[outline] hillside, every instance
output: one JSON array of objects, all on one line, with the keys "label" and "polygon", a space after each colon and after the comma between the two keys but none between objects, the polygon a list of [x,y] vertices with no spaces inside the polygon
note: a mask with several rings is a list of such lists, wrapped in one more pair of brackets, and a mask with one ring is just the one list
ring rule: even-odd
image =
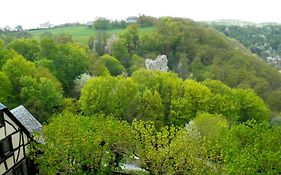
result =
[{"label": "hillside", "polygon": [[[27,39],[15,40],[8,45],[8,49],[14,49],[19,53],[29,60],[34,62],[49,69],[55,74],[62,84],[66,94],[70,94],[74,86],[72,81],[83,73],[88,73],[91,75],[102,75],[106,74],[117,75],[130,75],[138,69],[144,67],[144,62],[145,58],[155,59],[157,55],[164,54],[168,56],[168,66],[170,71],[175,72],[183,79],[189,78],[201,81],[208,79],[215,79],[223,82],[230,87],[249,88],[253,89],[261,98],[263,98],[272,111],[279,112],[281,103],[281,75],[277,70],[268,65],[259,57],[251,53],[249,49],[240,44],[236,41],[227,37],[223,34],[204,24],[195,22],[187,19],[166,17],[158,19],[155,23],[154,27],[140,27],[137,25],[129,25],[126,29],[107,30],[107,33],[117,33],[119,37],[113,37],[103,32],[98,32],[85,26],[78,26],[30,31],[37,40]],[[84,43],[84,46],[89,47],[89,51],[84,50],[73,43],[72,39],[60,35],[61,33],[72,34],[72,38]],[[62,66],[72,52],[75,59],[70,64],[76,63],[72,67],[68,65],[62,68]],[[46,32],[51,32],[55,35],[51,38],[42,40],[38,37]],[[89,40],[88,39],[92,34],[96,36]],[[75,53],[77,48],[79,50],[78,55]],[[71,74],[71,78],[66,76]],[[66,50],[71,49],[70,53]],[[72,71],[77,69],[76,73]],[[80,60],[83,56],[84,60]]]},{"label": "hillside", "polygon": [[[279,72],[234,39],[228,38],[222,33],[204,24],[181,18],[164,17],[159,19],[149,28],[140,28],[137,24],[132,24],[121,30],[106,30],[117,35],[109,35],[105,32],[76,27],[56,29],[49,29],[54,35],[46,34],[42,37],[30,37],[21,34],[26,31],[4,32],[5,36],[0,42],[0,102],[11,108],[23,104],[43,124],[44,144],[34,144],[31,154],[39,167],[39,174],[154,174],[227,174],[281,174],[280,149],[281,117],[277,117],[281,107],[281,76]],[[153,59],[162,54],[167,55],[169,72],[144,69],[145,58]],[[144,171],[140,172],[127,172],[123,163],[131,163],[133,157],[138,157],[138,166]],[[83,39],[89,38],[84,46],[74,40],[68,35],[61,35],[60,31],[67,31],[83,43]],[[160,57],[167,63],[166,56]],[[87,35],[94,34],[94,38]]]},{"label": "hillside", "polygon": [[169,62],[168,65],[171,71],[177,72],[182,78],[193,78],[200,81],[207,79],[216,79],[221,81],[232,87],[251,88],[261,97],[265,100],[272,110],[279,111],[280,99],[281,76],[277,70],[268,65],[257,56],[253,55],[250,51],[237,42],[214,30],[203,24],[197,23],[193,21],[182,19],[163,18],[159,20],[158,24],[155,31],[144,35],[140,35],[140,43],[136,49],[131,51],[145,58],[155,58],[155,55],[160,54],[167,54]]},{"label": "hillside", "polygon": [[265,60],[269,64],[275,67],[280,70],[281,68],[281,25],[275,24],[255,24],[240,26],[242,25],[232,25],[230,26],[226,24],[214,22],[209,24],[219,31],[224,33],[225,35],[234,39],[238,41],[253,52]]}]

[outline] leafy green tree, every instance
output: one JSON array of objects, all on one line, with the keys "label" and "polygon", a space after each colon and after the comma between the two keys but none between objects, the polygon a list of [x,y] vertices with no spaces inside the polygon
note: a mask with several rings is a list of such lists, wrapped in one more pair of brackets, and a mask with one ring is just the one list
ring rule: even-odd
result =
[{"label": "leafy green tree", "polygon": [[205,144],[200,137],[194,133],[194,131],[187,128],[178,129],[172,126],[170,127],[163,127],[159,132],[151,122],[138,121],[134,121],[132,125],[133,134],[136,140],[136,154],[140,159],[141,163],[141,167],[147,170],[151,174],[209,174],[214,174],[218,173],[217,166],[215,165],[211,165],[210,161],[208,161],[207,153]]},{"label": "leafy green tree", "polygon": [[16,31],[22,31],[23,29],[21,25],[17,25],[15,28]]},{"label": "leafy green tree", "polygon": [[96,36],[95,34],[94,46],[93,48],[95,52],[99,55],[101,55],[105,54],[106,50],[105,49],[107,48],[105,48],[107,44],[107,39],[109,38],[108,34],[104,31],[97,31]]},{"label": "leafy green tree", "polygon": [[43,58],[47,58],[51,60],[54,60],[59,54],[59,49],[58,47],[52,38],[48,37],[43,37],[40,41],[40,54]]},{"label": "leafy green tree", "polygon": [[160,96],[157,91],[151,92],[151,91],[147,89],[145,90],[144,90],[143,94],[138,93],[134,98],[133,102],[132,111],[132,117],[136,118],[137,119],[145,120],[145,121],[149,120],[154,122],[156,126],[156,128],[159,128],[164,125],[164,111],[161,97]]},{"label": "leafy green tree", "polygon": [[125,30],[120,36],[121,39],[122,37],[125,41],[125,45],[127,48],[128,52],[130,55],[130,57],[135,50],[136,52],[139,42],[139,37],[138,26],[136,24],[132,24],[128,26]]},{"label": "leafy green tree", "polygon": [[95,50],[94,49],[94,41],[95,39],[93,35],[91,35],[88,40],[88,46],[91,51]]},{"label": "leafy green tree", "polygon": [[17,56],[11,59],[7,60],[7,62],[3,65],[2,69],[9,78],[12,84],[13,89],[13,93],[15,93],[15,96],[18,92],[19,94],[19,82],[21,77],[27,75],[36,75],[36,67],[34,63],[29,61],[28,61],[20,55],[17,55]]},{"label": "leafy green tree", "polygon": [[182,129],[180,129],[175,138],[171,143],[169,149],[170,159],[170,163],[172,166],[169,170],[169,174],[223,174],[223,170],[224,166],[222,162],[221,154],[221,148],[218,141],[225,133],[228,129],[227,123],[226,119],[218,115],[211,115],[207,113],[201,113],[196,116],[197,117],[193,120]]},{"label": "leafy green tree", "polygon": [[106,54],[101,57],[101,60],[109,71],[112,76],[115,76],[120,75],[126,73],[126,70],[118,60],[114,57],[107,54]]},{"label": "leafy green tree", "polygon": [[172,100],[171,114],[170,118],[171,122],[178,125],[182,125],[189,122],[189,120],[190,120],[196,116],[197,112],[204,111],[208,111],[212,97],[212,94],[209,89],[205,86],[193,80],[185,80],[183,84],[183,87],[184,91],[181,97],[180,98],[176,98]]},{"label": "leafy green tree", "polygon": [[18,39],[16,40],[15,40],[8,45],[8,48],[14,49],[15,50],[24,57],[28,60],[33,61],[36,59],[39,53],[40,49],[38,44],[36,40],[30,39]]},{"label": "leafy green tree", "polygon": [[[87,54],[86,56],[86,51],[78,45],[74,43],[72,44],[67,44],[59,45],[58,47],[54,47],[58,49],[58,55],[54,55],[54,57],[53,58],[51,54],[50,56],[52,57],[46,57],[53,61],[56,76],[62,84],[65,91],[68,94],[71,89],[73,84],[73,80],[76,78],[81,74],[87,72],[88,65]],[[47,51],[50,52],[52,51]]]},{"label": "leafy green tree", "polygon": [[99,18],[95,20],[93,24],[94,28],[98,30],[105,30],[110,28],[111,27],[110,20],[105,18]]},{"label": "leafy green tree", "polygon": [[234,90],[227,86],[221,82],[216,80],[206,80],[202,83],[205,85],[210,89],[213,95],[210,104],[210,108],[208,112],[214,114],[214,113],[218,114],[222,114],[225,117],[230,121],[234,122],[238,121],[240,112],[240,108],[239,101],[236,99]]},{"label": "leafy green tree", "polygon": [[119,37],[119,39],[115,41],[112,45],[112,55],[118,59],[122,64],[122,65],[126,67],[127,66],[129,65],[129,60],[130,56],[127,47],[126,49],[126,44],[124,39],[120,39]]},{"label": "leafy green tree", "polygon": [[113,91],[112,90],[117,80],[113,77],[107,76],[109,77],[96,77],[88,81],[81,91],[81,96],[79,100],[79,104],[82,111],[87,115],[97,114],[102,113],[107,115],[111,114],[114,108],[114,102],[112,99],[112,95]]},{"label": "leafy green tree", "polygon": [[93,75],[98,76],[109,76],[110,74],[109,70],[108,69],[105,65],[105,63],[101,60],[97,60],[99,61],[96,61],[92,68],[92,71],[91,71]]},{"label": "leafy green tree", "polygon": [[280,174],[281,171],[280,166],[280,157],[281,153],[280,148],[280,139],[277,139],[281,133],[280,128],[272,129],[269,128],[268,124],[263,123],[259,123],[252,121],[248,121],[248,122],[238,125],[233,126],[230,131],[231,132],[226,132],[226,134],[221,140],[220,144],[222,149],[221,154],[225,165],[224,169],[226,174],[248,174],[252,175],[257,174]]},{"label": "leafy green tree", "polygon": [[36,67],[34,63],[23,58],[22,56],[18,55],[18,56],[8,60],[3,66],[3,72],[8,76],[11,83],[12,87],[10,95],[10,102],[13,107],[18,105],[23,104],[28,107],[30,111],[32,111],[35,116],[39,117],[41,121],[45,121],[49,116],[58,111],[58,109],[62,103],[63,96],[60,82],[45,68],[41,67]]},{"label": "leafy green tree", "polygon": [[139,37],[138,26],[135,24],[131,24],[125,29],[123,33],[121,33],[118,40],[113,44],[112,49],[112,54],[127,68],[128,68],[131,66],[131,62],[130,60],[133,54],[137,51],[139,43]]},{"label": "leafy green tree", "polygon": [[45,174],[55,174],[59,173],[66,174],[107,174],[119,170],[122,160],[132,154],[132,148],[133,146],[131,130],[127,123],[111,118],[106,118],[99,116],[94,117],[76,116],[70,113],[66,113],[55,116],[49,124],[43,127],[45,143],[38,146],[43,153],[40,157],[36,157],[36,161],[39,165],[40,173]]},{"label": "leafy green tree", "polygon": [[109,77],[96,77],[88,81],[84,87],[81,92],[81,96],[79,102],[82,112],[88,115],[91,114],[99,114],[112,115],[118,118],[125,120],[132,121],[132,116],[131,112],[134,108],[132,101],[137,92],[137,87],[138,85],[129,78],[117,77],[113,77],[107,76]]},{"label": "leafy green tree", "polygon": [[135,154],[140,158],[141,163],[141,167],[148,171],[153,175],[159,174],[163,174],[167,173],[169,168],[172,168],[172,164],[169,164],[169,159],[173,157],[169,153],[169,146],[171,142],[175,137],[178,131],[175,127],[164,127],[158,132],[153,123],[154,122],[146,122],[141,120],[139,121],[134,121],[132,124],[133,135],[134,135],[136,142],[136,150]]},{"label": "leafy green tree", "polygon": [[12,85],[10,81],[8,76],[3,72],[0,71],[0,83],[1,81],[0,87],[1,91],[0,92],[0,101],[1,101],[0,103],[2,103],[6,105],[10,104],[9,103],[9,97],[12,96]]},{"label": "leafy green tree", "polygon": [[20,80],[21,91],[20,94],[21,100],[26,107],[35,115],[40,122],[44,122],[47,121],[50,116],[55,113],[59,111],[57,110],[62,106],[63,102],[63,95],[62,88],[57,86],[57,83],[56,83],[49,79],[45,78],[41,78],[38,80],[29,76],[23,76]]},{"label": "leafy green tree", "polygon": [[157,19],[155,17],[143,15],[140,15],[137,19],[137,23],[142,27],[152,26],[156,25],[157,21]]},{"label": "leafy green tree", "polygon": [[240,107],[239,116],[240,116],[239,121],[243,121],[242,122],[253,119],[259,122],[265,121],[269,121],[269,110],[264,103],[264,101],[257,96],[252,90],[248,90],[236,89],[234,91],[235,97],[238,101]]},{"label": "leafy green tree", "polygon": [[143,58],[138,56],[139,55],[134,54],[131,59],[131,67],[129,69],[130,73],[132,73],[141,68],[144,68],[145,67],[144,62],[145,62]]},{"label": "leafy green tree", "polygon": [[268,92],[266,97],[265,100],[267,103],[268,104],[269,104],[273,112],[274,111],[278,111],[280,110],[280,106],[279,104],[281,103],[280,99],[281,101],[280,97],[281,99],[281,89],[276,89],[276,90],[269,92]]},{"label": "leafy green tree", "polygon": [[19,55],[16,51],[8,49],[3,46],[1,46],[1,39],[0,41],[0,67],[1,67],[5,64],[7,60],[12,59],[12,58],[17,56]]}]

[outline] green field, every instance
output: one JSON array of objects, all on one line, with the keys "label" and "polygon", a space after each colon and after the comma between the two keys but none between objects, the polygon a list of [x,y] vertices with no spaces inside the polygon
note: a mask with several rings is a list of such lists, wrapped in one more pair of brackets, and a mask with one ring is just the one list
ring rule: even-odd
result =
[{"label": "green field", "polygon": [[[56,36],[62,34],[68,34],[72,36],[73,40],[80,42],[83,45],[87,45],[87,42],[90,36],[95,36],[97,30],[89,28],[88,26],[82,25],[80,26],[61,27],[58,28],[44,29],[30,30],[29,32],[35,39],[39,39],[40,37],[41,36],[46,33],[50,33]],[[125,29],[108,29],[110,30],[106,30],[109,34],[118,33],[119,33]],[[141,32],[151,31],[155,28],[153,27],[145,27],[138,30]]]}]

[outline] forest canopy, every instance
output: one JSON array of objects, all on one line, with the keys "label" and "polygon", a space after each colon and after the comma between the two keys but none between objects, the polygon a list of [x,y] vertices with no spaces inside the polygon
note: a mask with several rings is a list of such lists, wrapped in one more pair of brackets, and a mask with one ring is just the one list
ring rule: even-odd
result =
[{"label": "forest canopy", "polygon": [[[45,144],[34,144],[33,153],[43,153],[39,157],[34,156],[41,174],[94,174],[129,173],[123,167],[137,157],[139,161],[138,166],[145,170],[140,173],[161,174],[281,174],[280,155],[280,129],[281,81],[280,73],[240,44],[208,26],[187,19],[166,17],[158,19],[142,15],[136,22],[131,24],[115,23],[101,18],[88,29],[95,31],[95,36],[89,36],[87,46],[77,42],[68,34],[57,35],[45,34],[39,38],[33,38],[28,35],[1,35],[0,48],[0,100],[11,109],[21,104],[27,107],[44,125],[43,129]],[[169,72],[145,69],[145,58],[153,59],[162,54],[167,55]],[[113,29],[120,28],[119,32],[112,33]],[[141,30],[149,25],[150,30]]]}]

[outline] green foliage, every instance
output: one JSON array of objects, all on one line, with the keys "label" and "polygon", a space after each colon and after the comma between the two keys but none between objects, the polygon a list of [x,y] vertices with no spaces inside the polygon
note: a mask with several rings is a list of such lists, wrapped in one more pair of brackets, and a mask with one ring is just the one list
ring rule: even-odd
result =
[{"label": "green foliage", "polygon": [[265,105],[262,99],[261,99],[257,96],[256,96],[252,90],[248,90],[236,89],[235,91],[234,89],[235,96],[238,100],[240,108],[240,116],[239,120],[241,121],[245,121],[253,119],[259,122],[265,121],[269,121],[269,111],[267,107]]},{"label": "green foliage", "polygon": [[29,76],[23,76],[20,80],[21,91],[20,93],[21,101],[25,103],[24,104],[31,112],[31,113],[35,115],[40,122],[42,122],[47,121],[50,116],[56,112],[58,108],[62,105],[63,101],[63,97],[62,90],[60,86],[58,87],[56,83],[49,79],[45,78],[41,78],[38,80]]},{"label": "green foliage", "polygon": [[239,125],[233,126],[227,134],[222,140],[222,153],[223,159],[225,163],[225,172],[228,174],[280,174],[281,171],[280,166],[280,158],[281,154],[280,147],[280,139],[276,139],[281,135],[281,129],[270,129],[268,124],[262,123],[258,124],[252,121]]},{"label": "green foliage", "polygon": [[212,114],[220,114],[232,122],[242,122],[253,119],[259,122],[268,121],[269,117],[269,111],[262,100],[249,90],[235,89],[230,88],[218,81],[205,81],[204,84],[191,80],[182,80],[172,73],[161,72],[141,69],[133,73],[131,78],[105,76],[106,77],[95,77],[86,84],[82,90],[79,102],[82,110],[85,114],[97,114],[101,113],[107,115],[112,115],[130,122],[135,118],[146,120],[152,120],[156,124],[158,129],[160,126],[173,124],[180,126],[184,125],[194,118],[199,112],[208,112]]},{"label": "green foliage", "polygon": [[[53,113],[58,112],[58,108],[62,105],[63,99],[62,90],[60,82],[45,68],[41,67],[36,67],[34,63],[23,58],[22,56],[18,55],[18,56],[8,60],[3,66],[3,71],[9,78],[11,85],[11,93],[7,94],[10,98],[9,102],[12,107],[23,104],[42,122],[47,120]],[[8,81],[6,85],[9,86]]]},{"label": "green foliage", "polygon": [[141,57],[135,54],[134,54],[131,59],[131,65],[130,63],[131,67],[129,68],[129,72],[132,73],[136,71],[141,68],[144,68],[145,67],[144,63],[144,59]]},{"label": "green foliage", "polygon": [[265,100],[270,107],[271,105],[271,109],[274,111],[279,111],[280,109],[280,105],[279,105],[281,102],[281,88],[275,90],[274,91],[268,92],[266,98],[265,96]]},{"label": "green foliage", "polygon": [[270,122],[270,126],[273,127],[277,127],[281,126],[281,117],[275,117],[271,119]]},{"label": "green foliage", "polygon": [[169,146],[171,142],[175,137],[178,131],[175,127],[166,127],[161,129],[161,131],[157,131],[152,122],[148,122],[140,121],[134,121],[132,125],[133,134],[136,140],[136,155],[140,158],[141,162],[141,167],[145,169],[150,172],[150,174],[154,175],[159,174],[165,174],[169,168],[173,165],[168,162],[171,157],[167,154],[169,154]]},{"label": "green foliage", "polygon": [[107,174],[115,170],[119,170],[120,162],[122,162],[125,155],[130,155],[132,150],[132,135],[129,127],[127,123],[118,121],[118,120],[111,118],[96,117],[76,116],[70,113],[66,113],[55,116],[51,122],[43,128],[44,134],[45,144],[40,145],[37,149],[41,149],[44,153],[36,159],[40,166],[40,173],[45,174],[56,174],[60,173],[75,174]]},{"label": "green foliage", "polygon": [[41,41],[41,57],[52,61],[53,65],[49,65],[48,69],[49,68],[51,67],[53,68],[53,72],[61,83],[62,83],[64,90],[67,95],[72,88],[73,82],[75,78],[76,78],[81,74],[87,72],[88,66],[89,60],[88,62],[86,51],[77,44],[73,43],[63,44],[56,44],[53,40],[49,39],[44,39],[42,40]]},{"label": "green foliage", "polygon": [[135,54],[138,48],[139,44],[139,33],[138,26],[135,24],[130,24],[121,34],[120,32],[119,39],[115,42],[113,43],[112,48],[112,54],[127,68],[129,68],[131,65],[132,64],[130,58],[131,60],[132,55]]},{"label": "green foliage", "polygon": [[229,26],[217,24],[210,25],[219,31],[222,32],[227,36],[235,39],[241,43],[250,50],[254,53],[258,55],[262,58],[268,63],[279,69],[281,68],[280,57],[281,52],[280,37],[281,30],[280,25],[266,25],[266,24],[261,26],[253,25],[240,26],[236,25]]},{"label": "green foliage", "polygon": [[[19,91],[19,81],[22,76],[29,75],[34,75],[35,72],[37,72],[36,69],[35,64],[32,62],[26,60],[26,59],[19,55],[17,55],[17,56],[11,59],[7,60],[7,62],[3,65],[2,69],[9,78],[13,86],[13,90],[15,94],[16,93]],[[36,77],[36,74],[35,75]]]},{"label": "green foliage", "polygon": [[93,49],[98,55],[102,55],[105,54],[106,50],[105,49],[107,43],[107,39],[109,38],[108,34],[104,31],[98,31],[96,34],[95,38],[93,42]]},{"label": "green foliage", "polygon": [[126,74],[126,70],[118,60],[114,57],[107,54],[106,54],[101,57],[101,60],[109,71],[112,76],[118,76],[116,75]]},{"label": "green foliage", "polygon": [[220,115],[215,114],[203,113],[199,113],[196,117],[192,122],[191,127],[194,127],[195,130],[199,132],[200,136],[208,140],[215,142],[221,137],[228,128],[228,121]]},{"label": "green foliage", "polygon": [[137,22],[141,27],[148,26],[152,26],[156,25],[157,21],[157,18],[151,16],[141,15],[137,18]]},{"label": "green foliage", "polygon": [[[184,128],[178,129],[172,126],[170,127],[164,127],[158,132],[152,123],[140,121],[134,121],[132,125],[133,133],[136,140],[136,155],[140,157],[142,167],[150,172],[150,174],[218,174],[220,166],[213,163],[215,153],[208,152],[214,144],[212,146],[207,144],[209,139],[217,140],[208,134],[207,141],[203,134],[205,129],[206,128],[211,129],[217,126],[221,128],[213,131],[213,134],[219,135],[225,127],[225,119],[221,118],[217,118],[217,116],[210,116],[206,115],[204,117],[208,117],[206,121],[203,121],[198,118],[196,126],[189,128]],[[198,136],[198,131],[202,133],[202,137]]]},{"label": "green foliage", "polygon": [[[168,66],[170,70],[178,73],[181,77],[186,78],[191,77],[197,80],[202,81],[206,79],[214,79],[219,80],[231,87],[251,88],[270,105],[271,109],[277,110],[275,106],[277,104],[270,104],[270,100],[266,98],[268,94],[268,90],[278,90],[281,85],[281,77],[278,71],[267,65],[238,43],[230,39],[210,28],[208,28],[198,23],[185,19],[176,18],[176,19],[167,17],[165,18],[160,18],[156,26],[156,30],[149,33],[141,34],[139,38],[138,54],[144,57],[154,57],[159,54],[166,54],[168,58]],[[279,96],[274,98],[274,101],[278,102]]]},{"label": "green foliage", "polygon": [[148,120],[154,121],[157,128],[159,128],[164,125],[164,112],[163,107],[162,100],[160,96],[157,91],[151,92],[151,91],[147,89],[145,90],[144,90],[143,94],[138,93],[135,97],[134,96],[133,103],[132,116],[137,119]]},{"label": "green foliage", "polygon": [[100,30],[105,30],[110,28],[111,27],[110,24],[110,20],[105,18],[99,18],[95,20],[93,24],[94,28]]},{"label": "green foliage", "polygon": [[0,90],[1,88],[0,93],[0,102],[4,104],[9,104],[9,98],[12,94],[12,85],[10,81],[8,76],[3,72],[0,71]]},{"label": "green foliage", "polygon": [[118,59],[122,64],[122,65],[126,65],[125,66],[129,64],[129,53],[127,49],[126,44],[124,39],[119,39],[113,43],[112,48],[112,55]]},{"label": "green foliage", "polygon": [[17,39],[19,40],[15,40],[8,45],[8,49],[9,48],[16,50],[17,52],[28,60],[34,61],[36,58],[40,49],[38,44],[36,40],[30,39]]},{"label": "green foliage", "polygon": [[170,121],[175,124],[178,125],[182,125],[188,122],[188,121],[196,116],[197,112],[204,111],[208,111],[210,106],[211,100],[212,95],[209,89],[205,86],[192,80],[185,80],[182,85],[183,91],[183,92],[179,97],[172,100],[171,103],[171,112]]},{"label": "green foliage", "polygon": [[116,77],[111,77],[96,77],[88,81],[82,90],[80,99],[79,103],[83,112],[88,115],[91,114],[97,114],[101,113],[107,115],[112,115],[122,119],[130,120],[131,116],[131,111],[133,107],[132,104],[132,100],[137,92],[137,84],[133,82],[130,78]]}]

